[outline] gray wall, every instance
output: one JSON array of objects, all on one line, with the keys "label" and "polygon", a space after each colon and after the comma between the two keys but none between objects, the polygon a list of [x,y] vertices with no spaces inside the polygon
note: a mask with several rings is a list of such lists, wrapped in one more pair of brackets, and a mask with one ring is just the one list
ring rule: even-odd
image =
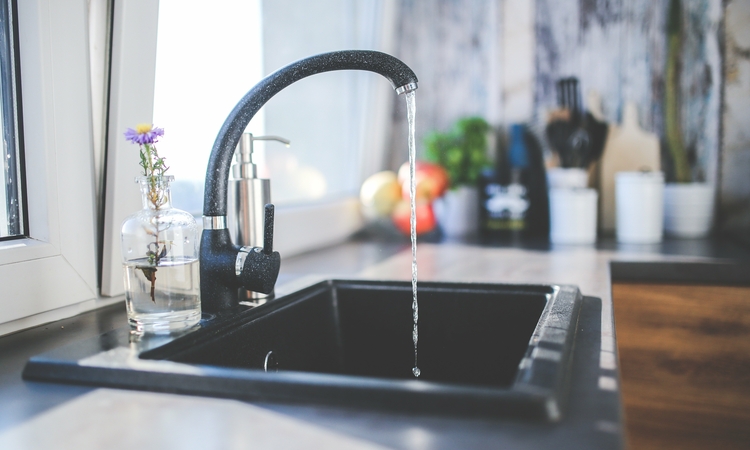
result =
[{"label": "gray wall", "polygon": [[[503,101],[497,88],[500,81],[498,71],[502,59],[497,43],[500,39],[500,20],[499,1],[402,0],[399,20],[398,56],[414,70],[420,80],[416,98],[416,133],[417,151],[421,153],[423,137],[431,130],[447,130],[458,118],[469,115],[492,116],[492,110]],[[394,108],[391,166],[395,168],[408,159],[406,144],[407,140],[406,113],[404,101],[397,101]]]},{"label": "gray wall", "polygon": [[[459,117],[472,114],[482,115],[495,125],[521,119],[539,124],[544,121],[546,111],[556,105],[554,83],[559,77],[578,76],[584,93],[593,89],[602,95],[604,112],[609,120],[619,122],[623,103],[632,99],[638,104],[642,127],[663,136],[664,126],[663,108],[668,0],[528,0],[435,0],[431,1],[401,0],[398,55],[414,69],[421,81],[417,97],[417,142],[430,130],[445,130]],[[720,204],[719,217],[722,228],[750,226],[750,60],[750,0],[684,0],[684,40],[681,65],[682,123],[685,144],[697,162],[694,177],[718,183]],[[531,93],[531,108],[512,101],[513,91],[508,82],[516,66],[525,64],[522,57],[513,51],[519,32],[510,33],[509,28],[515,26],[515,8],[524,3],[533,5],[533,18],[525,25],[534,42],[530,52],[534,69],[528,76]],[[406,127],[404,106],[399,101],[394,109],[391,167],[405,160]]]},{"label": "gray wall", "polygon": [[[625,101],[634,101],[638,107],[641,127],[664,137],[664,102],[666,55],[666,26],[669,0],[581,0],[577,2],[562,2],[558,0],[537,0],[536,27],[537,44],[536,49],[537,70],[535,96],[536,111],[539,117],[548,109],[556,104],[555,81],[559,78],[572,75],[580,79],[583,92],[595,90],[601,94],[604,112],[609,121],[619,121]],[[719,146],[721,83],[720,22],[722,15],[721,0],[683,0],[683,43],[680,69],[682,130],[685,147],[695,158],[694,180],[716,181]]]},{"label": "gray wall", "polygon": [[750,0],[732,0],[727,2],[725,16],[725,52],[724,71],[725,75],[724,92],[720,190],[721,220],[725,229],[743,232],[750,240]]}]

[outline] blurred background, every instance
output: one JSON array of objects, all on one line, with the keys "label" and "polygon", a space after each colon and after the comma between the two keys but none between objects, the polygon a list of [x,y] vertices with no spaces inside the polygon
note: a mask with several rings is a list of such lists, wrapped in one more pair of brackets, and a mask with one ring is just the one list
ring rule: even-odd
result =
[{"label": "blurred background", "polygon": [[[415,71],[420,81],[417,93],[416,135],[418,159],[427,159],[425,141],[432,133],[449,132],[462,117],[482,118],[490,127],[484,168],[502,172],[498,159],[508,157],[512,141],[511,125],[521,123],[539,145],[545,168],[566,165],[549,124],[561,118],[574,124],[588,112],[614,136],[611,126],[622,127],[626,103],[633,104],[638,130],[658,140],[658,163],[667,181],[707,183],[714,188],[714,231],[746,237],[750,228],[750,122],[750,0],[486,0],[369,0],[363,1],[221,0],[206,8],[185,1],[160,0],[154,121],[169,131],[160,148],[170,161],[178,181],[174,191],[177,207],[200,212],[205,163],[216,133],[235,102],[262,77],[290,62],[315,53],[350,48],[381,50],[399,57]],[[295,83],[268,103],[247,129],[253,133],[280,135],[293,141],[289,148],[273,143],[257,145],[257,160],[262,174],[272,180],[273,200],[279,205],[309,205],[357,195],[363,182],[378,171],[397,170],[407,158],[406,106],[382,77],[368,73],[342,72],[321,75]],[[589,171],[588,185],[600,191],[597,163],[607,157],[606,138],[588,160],[573,164]],[[575,80],[573,97],[561,96],[561,80]]]}]

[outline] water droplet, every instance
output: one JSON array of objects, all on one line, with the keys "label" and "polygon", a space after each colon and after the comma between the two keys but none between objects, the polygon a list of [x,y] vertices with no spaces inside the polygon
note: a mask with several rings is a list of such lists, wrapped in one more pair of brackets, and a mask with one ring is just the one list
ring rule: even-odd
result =
[{"label": "water droplet", "polygon": [[414,367],[412,370],[413,374],[415,377],[419,377],[421,373],[420,369],[418,367]]}]

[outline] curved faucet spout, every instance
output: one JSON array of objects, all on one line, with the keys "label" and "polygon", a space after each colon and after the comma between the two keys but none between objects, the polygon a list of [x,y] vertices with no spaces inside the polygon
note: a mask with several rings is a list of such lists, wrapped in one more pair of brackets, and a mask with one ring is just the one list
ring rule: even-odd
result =
[{"label": "curved faucet spout", "polygon": [[250,121],[262,106],[277,93],[298,80],[319,73],[340,70],[363,70],[378,73],[389,80],[398,94],[409,92],[417,88],[417,77],[408,66],[396,58],[384,53],[374,51],[352,50],[326,53],[300,60],[280,69],[263,79],[245,95],[235,107],[225,121],[215,141],[209,161],[206,176],[203,212],[204,216],[225,216],[227,212],[227,203],[228,181],[233,154],[243,132]]},{"label": "curved faucet spout", "polygon": [[207,168],[204,199],[203,218],[204,227],[200,247],[200,268],[201,300],[203,311],[215,312],[235,307],[238,303],[237,289],[242,286],[249,290],[269,294],[273,289],[280,269],[280,254],[272,250],[273,220],[273,205],[265,205],[264,233],[265,241],[263,248],[238,247],[232,243],[226,224],[228,181],[234,152],[248,123],[263,105],[276,94],[294,82],[314,74],[337,70],[364,70],[379,73],[388,79],[399,94],[410,92],[417,88],[417,78],[413,71],[401,61],[389,55],[373,51],[339,51],[313,56],[293,63],[277,71],[265,78],[248,92],[235,107],[225,121],[214,144]]}]

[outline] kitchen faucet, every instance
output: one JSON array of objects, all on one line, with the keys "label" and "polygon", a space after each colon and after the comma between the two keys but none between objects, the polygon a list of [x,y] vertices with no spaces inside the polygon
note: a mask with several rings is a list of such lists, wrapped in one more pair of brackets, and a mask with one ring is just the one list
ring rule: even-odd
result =
[{"label": "kitchen faucet", "polygon": [[280,254],[273,250],[273,227],[274,207],[270,204],[264,206],[264,239],[263,248],[238,247],[232,243],[227,226],[227,205],[228,183],[233,154],[248,123],[263,105],[276,94],[296,81],[314,74],[338,70],[363,70],[377,73],[388,79],[398,95],[417,90],[417,77],[408,66],[396,58],[382,52],[359,50],[350,50],[320,54],[297,61],[280,69],[263,79],[246,94],[233,109],[222,126],[213,146],[206,173],[203,213],[203,230],[200,246],[200,282],[202,310],[209,312],[215,312],[236,306],[239,302],[237,290],[241,286],[248,290],[267,294],[273,291],[280,267]]}]

